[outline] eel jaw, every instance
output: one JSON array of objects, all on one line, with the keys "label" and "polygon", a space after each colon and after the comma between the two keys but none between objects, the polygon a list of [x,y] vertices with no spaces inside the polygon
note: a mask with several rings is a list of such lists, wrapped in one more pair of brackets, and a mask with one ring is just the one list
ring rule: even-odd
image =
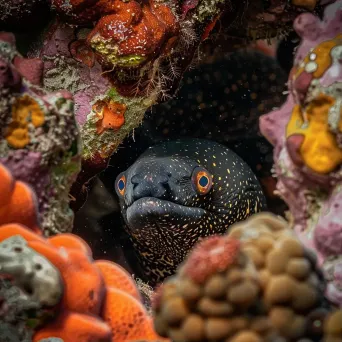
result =
[{"label": "eel jaw", "polygon": [[173,202],[152,197],[144,197],[133,202],[126,210],[126,218],[129,228],[133,231],[135,231],[154,226],[171,231],[189,224],[193,224],[197,221],[199,221],[208,213],[205,209],[194,207],[190,207],[179,204]]}]

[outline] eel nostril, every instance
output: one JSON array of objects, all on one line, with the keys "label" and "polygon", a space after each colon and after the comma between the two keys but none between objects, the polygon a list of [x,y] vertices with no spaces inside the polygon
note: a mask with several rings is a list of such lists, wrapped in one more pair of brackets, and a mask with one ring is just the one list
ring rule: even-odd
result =
[{"label": "eel nostril", "polygon": [[131,183],[135,185],[135,186],[139,184],[140,180],[139,182],[139,179],[137,175],[133,175],[135,176],[131,177]]}]

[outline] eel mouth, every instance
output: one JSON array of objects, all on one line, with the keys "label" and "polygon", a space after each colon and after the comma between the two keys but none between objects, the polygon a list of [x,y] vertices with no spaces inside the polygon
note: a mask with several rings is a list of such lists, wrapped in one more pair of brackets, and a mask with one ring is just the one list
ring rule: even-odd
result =
[{"label": "eel mouth", "polygon": [[127,208],[126,215],[128,225],[132,230],[147,228],[152,226],[161,227],[167,229],[173,229],[184,226],[191,223],[192,224],[201,219],[206,214],[206,210],[201,208],[186,206],[169,201],[151,197],[144,197],[135,201]]}]

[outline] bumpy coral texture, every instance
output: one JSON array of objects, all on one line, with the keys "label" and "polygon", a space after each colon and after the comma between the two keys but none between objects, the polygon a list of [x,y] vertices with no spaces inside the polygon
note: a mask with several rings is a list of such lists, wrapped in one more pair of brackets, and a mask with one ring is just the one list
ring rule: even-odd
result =
[{"label": "bumpy coral texture", "polygon": [[36,213],[37,205],[34,193],[28,185],[20,181],[15,180],[9,170],[0,163],[0,191],[1,195],[0,200],[0,223],[1,225],[5,224],[16,223],[24,225],[28,227],[33,231],[40,235],[40,230]]},{"label": "bumpy coral texture", "polygon": [[58,303],[61,297],[63,290],[63,286],[59,272],[48,260],[27,246],[26,241],[19,236],[13,236],[0,243],[0,258],[1,272],[12,279],[17,287],[23,289],[23,297],[28,300],[37,303],[39,307],[48,306],[52,307]]},{"label": "bumpy coral texture", "polygon": [[112,66],[136,66],[149,60],[155,58],[156,54],[161,52],[169,47],[177,36],[178,26],[176,19],[168,5],[154,1],[148,1],[141,3],[134,1],[124,2],[120,0],[110,1],[91,1],[87,0],[81,1],[52,0],[52,4],[66,19],[76,24],[87,23],[98,21],[95,27],[87,37],[87,43],[94,49],[101,64]]},{"label": "bumpy coral texture", "polygon": [[37,194],[39,213],[44,233],[48,235],[61,231],[71,230],[72,226],[73,215],[69,207],[69,189],[80,168],[80,144],[78,140],[78,131],[73,111],[73,101],[70,93],[63,91],[52,93],[47,93],[41,89],[37,88],[41,83],[43,67],[43,62],[38,59],[23,59],[15,49],[15,40],[13,35],[0,32],[0,122],[2,129],[0,137],[0,161],[10,169],[18,180],[24,181],[31,185]]},{"label": "bumpy coral texture", "polygon": [[[124,2],[120,0],[110,1],[94,0],[71,1],[53,0],[52,5],[63,20],[73,24],[91,26],[95,23],[94,29],[82,29],[74,30],[62,24],[53,27],[40,54],[45,63],[44,84],[49,90],[66,89],[73,93],[77,104],[76,117],[82,128],[82,135],[84,143],[84,158],[96,165],[96,160],[104,160],[112,154],[127,135],[142,121],[145,111],[155,102],[158,91],[154,90],[161,85],[154,79],[159,67],[156,61],[168,55],[178,39],[179,31],[179,23],[171,8],[171,4],[153,1],[138,2],[134,1]],[[138,96],[141,79],[144,84],[151,84],[152,91],[144,96]],[[133,85],[133,92],[127,97],[116,94],[116,90],[124,91],[127,82]],[[144,78],[154,78],[150,81]]]},{"label": "bumpy coral texture", "polygon": [[83,144],[83,158],[94,164],[98,159],[102,162],[112,154],[127,135],[143,120],[144,114],[148,107],[152,105],[156,96],[147,98],[139,96],[128,98],[122,96],[117,92],[115,87],[106,76],[109,73],[103,73],[102,69],[90,47],[85,44],[84,36],[90,33],[86,30],[76,30],[64,24],[52,26],[48,36],[40,52],[40,56],[44,62],[44,71],[43,80],[44,88],[50,91],[65,89],[72,93],[76,104],[75,111],[75,117],[81,129]]},{"label": "bumpy coral texture", "polygon": [[[37,342],[44,338],[54,337],[61,338],[64,342],[81,341],[87,342],[106,341],[124,341],[128,339],[159,339],[154,330],[151,318],[141,303],[140,294],[133,280],[126,271],[112,262],[101,260],[93,262],[91,248],[80,238],[72,234],[60,234],[47,239],[43,237],[37,222],[35,196],[32,190],[25,184],[19,181],[15,181],[9,170],[0,164],[0,190],[2,195],[0,201],[0,269],[3,275],[10,276],[16,280],[14,284],[26,290],[30,287],[32,292],[31,297],[42,306],[54,306],[55,317],[46,324],[39,328],[34,336],[33,341]],[[17,200],[20,192],[21,202]]]},{"label": "bumpy coral texture", "polygon": [[[0,324],[1,337],[16,341],[28,338],[32,335],[32,329],[27,329],[26,324],[29,320],[35,319],[38,323],[44,321],[44,312],[58,303],[63,290],[61,279],[58,270],[45,258],[29,247],[24,239],[13,231],[11,235],[0,240],[0,268],[1,272],[0,293]],[[0,231],[9,227],[27,227],[29,233],[38,237],[42,234],[38,224],[36,199],[31,187],[20,181],[15,180],[9,170],[0,163]]]},{"label": "bumpy coral texture", "polygon": [[[231,227],[227,236],[211,237],[199,243],[189,255],[174,277],[170,278],[157,290],[153,303],[156,329],[162,336],[167,336],[175,342],[202,341],[273,341],[277,340],[296,341],[302,338],[325,339],[331,334],[342,337],[335,323],[341,313],[337,312],[331,315],[323,306],[324,282],[322,275],[316,267],[316,259],[300,242],[289,227],[286,221],[268,213],[261,213]],[[241,246],[228,253],[220,255],[221,263],[211,263],[210,275],[205,268],[189,268],[201,252],[203,260],[208,259],[223,245]]]},{"label": "bumpy coral texture", "polygon": [[159,338],[154,331],[151,319],[140,302],[140,295],[131,277],[120,267],[108,261],[92,261],[92,256],[89,246],[82,240],[73,234],[63,234],[47,239],[38,236],[23,227],[14,224],[0,227],[0,242],[14,235],[19,235],[26,240],[28,246],[49,260],[59,271],[63,280],[64,292],[55,319],[38,329],[32,341],[38,341],[43,338],[54,337],[62,338],[64,342],[79,341],[125,341],[126,337],[133,338]]},{"label": "bumpy coral texture", "polygon": [[340,189],[342,180],[342,152],[341,137],[342,131],[341,112],[342,67],[341,63],[342,51],[342,1],[338,0],[326,8],[323,21],[310,14],[301,14],[294,23],[294,28],[302,39],[295,56],[294,65],[289,77],[289,95],[283,106],[260,118],[260,128],[263,134],[275,147],[274,151],[275,171],[278,180],[277,185],[278,192],[288,205],[293,218],[294,229],[303,243],[315,251],[328,279],[327,295],[330,300],[338,305],[342,306],[342,224],[340,212],[342,197]]},{"label": "bumpy coral texture", "polygon": [[[202,33],[208,34],[225,5],[223,0],[214,0],[207,8],[198,2],[189,13],[183,12],[180,4],[173,1],[127,1],[115,0],[111,1],[95,0],[53,0],[52,5],[61,20],[51,27],[39,52],[40,57],[44,60],[44,84],[49,90],[66,89],[72,92],[77,103],[76,118],[81,127],[84,146],[83,156],[90,173],[94,174],[107,163],[108,159],[127,135],[131,133],[141,122],[147,109],[156,103],[165,100],[174,94],[178,87],[183,73],[190,64],[201,41]],[[72,23],[73,27],[62,23]]]}]

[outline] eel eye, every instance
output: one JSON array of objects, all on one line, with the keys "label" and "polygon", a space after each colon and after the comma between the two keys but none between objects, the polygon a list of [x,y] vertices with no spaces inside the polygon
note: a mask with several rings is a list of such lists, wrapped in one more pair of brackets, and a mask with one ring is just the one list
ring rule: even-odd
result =
[{"label": "eel eye", "polygon": [[117,189],[119,193],[123,196],[125,192],[126,182],[126,180],[125,175],[123,175],[118,179],[117,184]]},{"label": "eel eye", "polygon": [[199,194],[203,195],[207,194],[210,190],[212,186],[212,177],[209,173],[208,171],[201,167],[197,167],[193,172],[192,180],[194,185],[196,189]]}]

